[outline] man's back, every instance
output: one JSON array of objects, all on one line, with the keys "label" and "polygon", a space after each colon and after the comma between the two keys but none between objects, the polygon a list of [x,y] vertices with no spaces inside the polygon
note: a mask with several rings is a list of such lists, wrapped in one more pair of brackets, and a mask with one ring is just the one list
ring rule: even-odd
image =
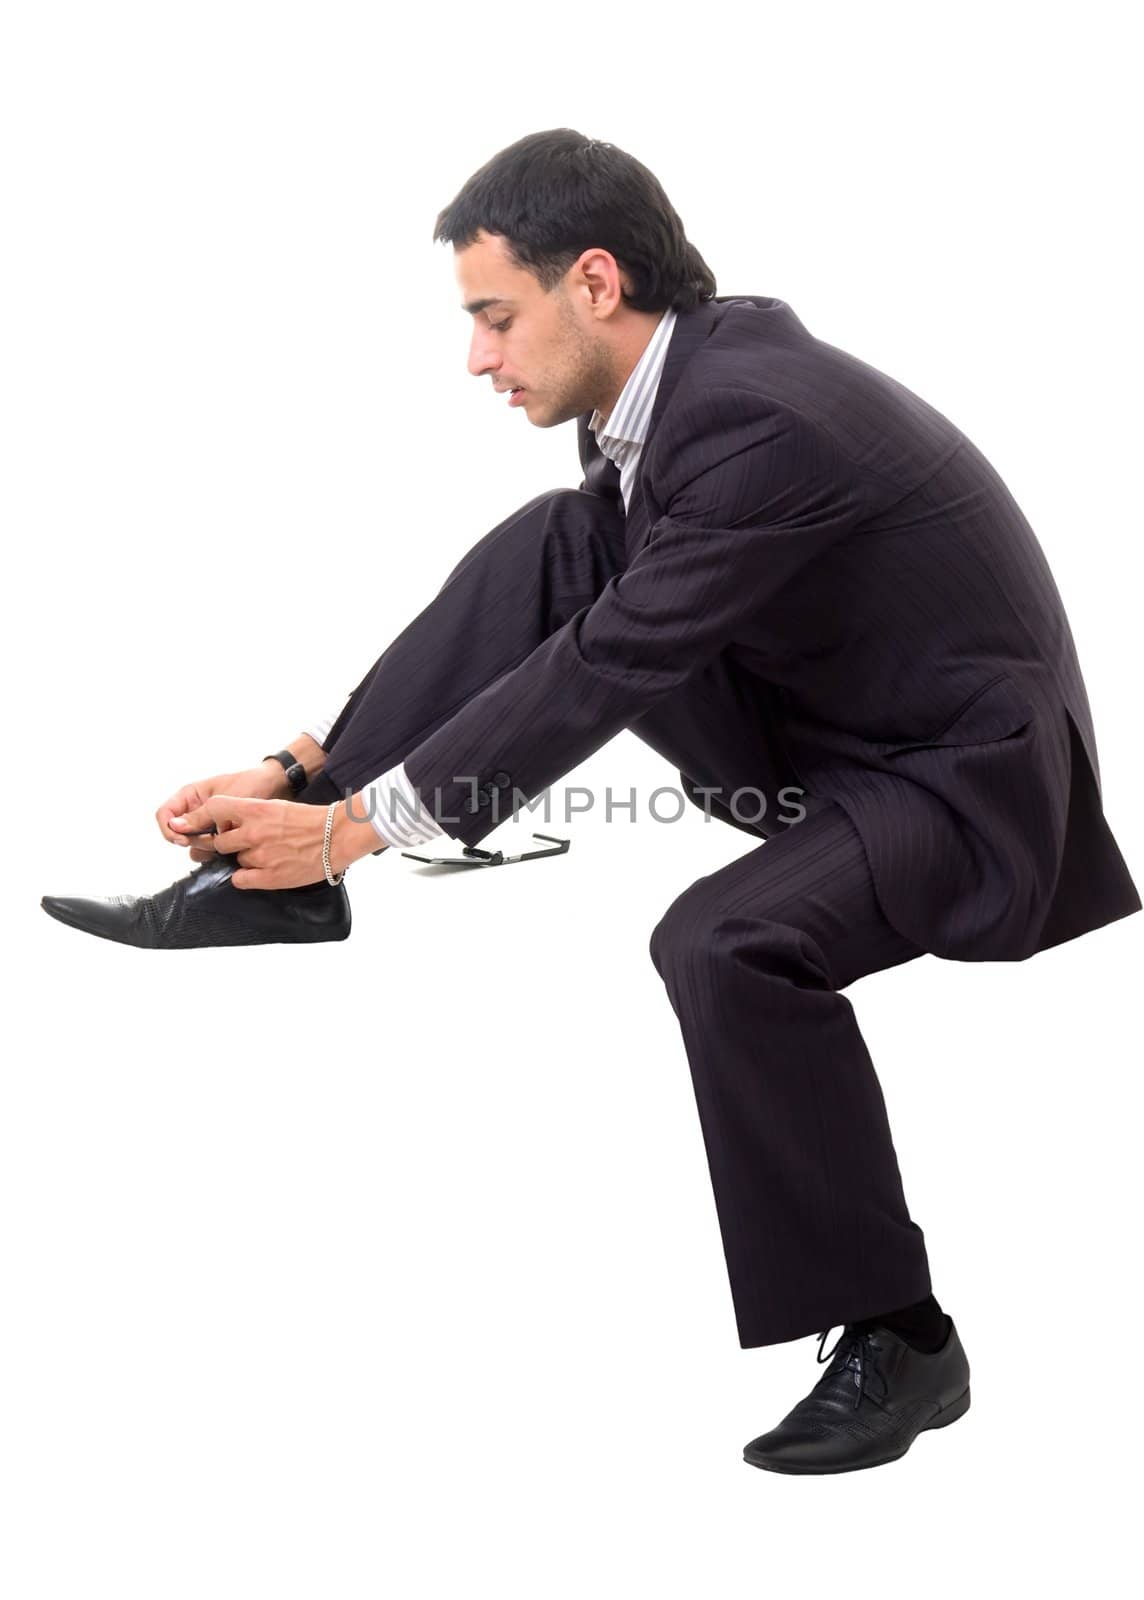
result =
[{"label": "man's back", "polygon": [[[868,512],[854,528],[793,576],[729,650],[742,665],[783,689],[808,726],[819,723],[879,744],[927,740],[949,723],[970,697],[1003,671],[1026,693],[1065,704],[1082,725],[1095,763],[1088,703],[1063,603],[1042,548],[1011,493],[981,452],[951,421],[903,385],[839,348],[815,339],[783,303],[755,296],[758,307],[731,302],[684,370],[675,397],[677,411],[695,389],[736,395],[742,438],[720,441],[719,450],[750,448],[751,430],[776,408],[797,412],[861,476]],[[648,448],[647,467],[652,495],[676,448],[668,407]]]},{"label": "man's back", "polygon": [[[1067,615],[1041,546],[1011,493],[981,451],[947,418],[900,383],[839,348],[815,339],[783,301],[761,296],[718,298],[677,319],[628,532],[632,559],[654,562],[657,528],[699,464],[705,480],[728,487],[708,490],[711,521],[723,531],[741,529],[744,569],[755,529],[772,523],[769,506],[751,504],[752,486],[766,482],[758,464],[781,424],[798,429],[798,447],[786,451],[810,486],[779,531],[797,549],[804,528],[808,550],[833,495],[849,516],[837,535],[823,541],[727,638],[723,653],[759,700],[807,787],[843,803],[864,838],[894,926],[928,950],[956,959],[1022,959],[1036,950],[1060,880],[1075,882],[1078,862],[1104,886],[1076,918],[1058,904],[1053,922],[1069,937],[1141,907],[1139,897],[1103,818],[1092,716]],[[962,904],[951,903],[950,884],[963,885]]]}]

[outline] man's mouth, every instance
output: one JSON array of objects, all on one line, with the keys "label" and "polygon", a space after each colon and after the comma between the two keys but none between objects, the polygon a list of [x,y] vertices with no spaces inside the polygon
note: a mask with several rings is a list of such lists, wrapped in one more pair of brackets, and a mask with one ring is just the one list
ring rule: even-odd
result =
[{"label": "man's mouth", "polygon": [[511,389],[508,393],[508,403],[510,407],[519,404],[520,398],[525,391],[522,385]]}]

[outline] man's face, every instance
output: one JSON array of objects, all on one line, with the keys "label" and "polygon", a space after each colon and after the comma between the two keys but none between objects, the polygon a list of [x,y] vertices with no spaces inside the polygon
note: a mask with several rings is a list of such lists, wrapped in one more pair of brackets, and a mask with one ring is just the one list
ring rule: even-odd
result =
[{"label": "man's face", "polygon": [[612,347],[602,335],[605,320],[599,316],[598,283],[575,267],[547,294],[530,272],[511,264],[503,237],[481,233],[472,244],[453,253],[462,303],[474,321],[468,363],[470,373],[488,378],[497,391],[519,386],[523,391],[516,403],[536,426],[552,427],[598,408],[610,408],[623,384],[617,381],[618,362]]}]

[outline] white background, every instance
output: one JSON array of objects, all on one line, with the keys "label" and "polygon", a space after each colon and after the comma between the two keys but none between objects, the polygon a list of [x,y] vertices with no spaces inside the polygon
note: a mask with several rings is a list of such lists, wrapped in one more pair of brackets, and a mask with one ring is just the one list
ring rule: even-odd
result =
[{"label": "white background", "polygon": [[[502,1597],[884,1594],[894,1582],[955,1595],[976,1584],[1106,1587],[1137,1545],[1127,1522],[1138,1425],[1129,1402],[1139,1291],[1138,983],[1144,918],[1130,918],[1023,964],[908,963],[849,990],[885,1090],[909,1204],[973,1364],[973,1409],[890,1467],[836,1478],[784,1479],[744,1465],[742,1444],[777,1421],[817,1378],[814,1338],[740,1351],[686,1057],[646,939],[676,893],[753,845],[690,807],[683,822],[575,820],[568,857],[506,870],[431,877],[395,852],[352,868],[353,937],[336,946],[146,954],[85,937],[44,917],[39,895],[155,891],[188,867],[152,824],[154,808],[183,781],[254,762],[341,699],[480,535],[535,493],[580,481],[574,424],[544,432],[465,372],[469,326],[434,218],[475,168],[524,133],[565,124],[628,149],[656,173],[718,279],[718,292],[783,296],[812,332],[892,374],[946,413],[989,455],[1038,531],[1068,608],[1093,705],[1108,817],[1138,882],[1144,882],[1139,796],[1139,255],[1134,253],[1138,87],[1125,6],[747,6],[639,16],[624,8],[41,4],[7,14],[1,38],[3,514],[9,584],[4,635],[7,1041],[0,1126],[0,1578],[10,1598]],[[676,774],[626,733],[566,779],[647,793]],[[528,821],[488,837],[527,845]]]}]

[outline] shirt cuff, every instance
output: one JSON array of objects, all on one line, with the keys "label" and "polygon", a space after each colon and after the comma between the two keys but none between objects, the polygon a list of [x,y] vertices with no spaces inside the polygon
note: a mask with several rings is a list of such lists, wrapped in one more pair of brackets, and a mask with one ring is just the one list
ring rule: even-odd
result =
[{"label": "shirt cuff", "polygon": [[342,708],[340,706],[338,712],[319,721],[312,726],[304,728],[303,732],[320,745],[324,746],[324,742]]},{"label": "shirt cuff", "polygon": [[409,780],[402,762],[363,788],[363,803],[372,824],[380,839],[386,844],[400,848],[426,842],[430,839],[444,835],[444,831],[421,802],[419,794]]}]

